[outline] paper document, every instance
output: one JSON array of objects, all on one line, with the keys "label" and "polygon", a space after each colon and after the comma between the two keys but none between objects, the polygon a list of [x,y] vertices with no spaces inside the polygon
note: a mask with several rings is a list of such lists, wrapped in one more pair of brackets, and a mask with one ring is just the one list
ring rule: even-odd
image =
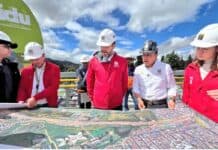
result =
[{"label": "paper document", "polygon": [[26,108],[27,107],[26,103],[20,104],[22,103],[0,103],[0,109],[8,109],[21,108]]}]

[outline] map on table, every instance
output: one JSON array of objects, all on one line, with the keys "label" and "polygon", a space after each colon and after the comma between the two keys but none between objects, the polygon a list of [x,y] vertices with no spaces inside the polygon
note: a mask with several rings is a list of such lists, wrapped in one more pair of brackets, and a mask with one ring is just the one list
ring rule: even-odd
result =
[{"label": "map on table", "polygon": [[175,110],[163,109],[149,109],[141,111],[136,111],[132,110],[127,112],[90,109],[80,110],[82,109],[62,108],[44,108],[29,110],[25,109],[15,110],[0,110],[0,148],[3,148],[12,146],[34,148],[58,149],[73,148],[95,149],[98,148],[122,149],[155,148],[153,149],[177,148],[181,149],[186,148],[204,149],[205,148],[218,148],[218,127],[216,123],[202,116],[188,108],[181,103],[178,103]]}]

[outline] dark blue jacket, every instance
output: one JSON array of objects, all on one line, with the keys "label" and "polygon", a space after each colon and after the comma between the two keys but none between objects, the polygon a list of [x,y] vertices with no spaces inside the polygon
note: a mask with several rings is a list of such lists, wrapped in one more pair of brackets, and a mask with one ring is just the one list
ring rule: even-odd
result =
[{"label": "dark blue jacket", "polygon": [[129,64],[128,65],[128,76],[133,76],[134,74],[135,67],[133,63]]}]

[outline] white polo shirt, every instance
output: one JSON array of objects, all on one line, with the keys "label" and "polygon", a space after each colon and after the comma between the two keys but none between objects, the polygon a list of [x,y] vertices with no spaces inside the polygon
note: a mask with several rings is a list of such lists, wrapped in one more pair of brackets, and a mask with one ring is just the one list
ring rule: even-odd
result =
[{"label": "white polo shirt", "polygon": [[143,64],[137,67],[136,68],[134,73],[133,86],[133,92],[139,94],[143,99],[152,100],[158,100],[166,98],[172,96],[176,96],[176,92],[177,88],[173,72],[169,64],[164,63],[159,61],[160,60],[156,60],[155,64],[150,68],[148,68]]}]

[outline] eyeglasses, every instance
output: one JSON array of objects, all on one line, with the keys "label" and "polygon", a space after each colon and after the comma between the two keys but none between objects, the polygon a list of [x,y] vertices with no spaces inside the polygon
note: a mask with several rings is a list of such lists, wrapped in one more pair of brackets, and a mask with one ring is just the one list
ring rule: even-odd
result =
[{"label": "eyeglasses", "polygon": [[2,44],[4,45],[0,45],[0,47],[7,48],[5,49],[10,49],[10,46],[6,45]]}]

